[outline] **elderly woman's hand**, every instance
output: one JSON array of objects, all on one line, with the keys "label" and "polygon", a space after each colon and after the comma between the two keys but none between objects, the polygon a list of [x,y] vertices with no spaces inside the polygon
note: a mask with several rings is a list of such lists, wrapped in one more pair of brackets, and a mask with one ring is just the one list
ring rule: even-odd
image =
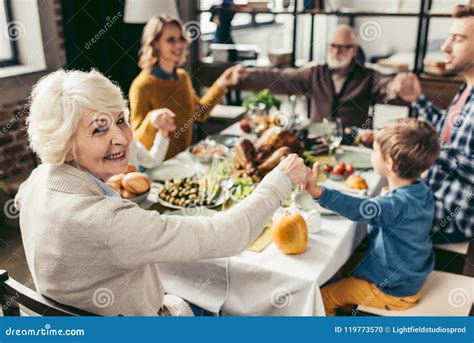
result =
[{"label": "elderly woman's hand", "polygon": [[305,186],[309,176],[311,173],[311,169],[305,166],[303,159],[296,154],[291,154],[280,162],[276,168],[281,171],[289,178],[293,185],[301,184]]},{"label": "elderly woman's hand", "polygon": [[159,132],[165,136],[168,136],[169,132],[172,132],[176,130],[175,119],[174,121],[175,116],[174,112],[166,108],[161,109],[157,109],[150,112],[150,117],[151,115],[150,121],[156,128]]}]

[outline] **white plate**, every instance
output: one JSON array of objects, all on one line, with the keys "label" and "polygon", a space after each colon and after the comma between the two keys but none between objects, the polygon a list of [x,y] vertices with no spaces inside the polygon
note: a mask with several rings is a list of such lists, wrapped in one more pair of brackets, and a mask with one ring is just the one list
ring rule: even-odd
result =
[{"label": "white plate", "polygon": [[166,211],[163,213],[167,215],[188,216],[200,216],[211,217],[218,213],[218,211],[211,209],[210,209],[203,207],[196,207],[194,208],[177,210],[173,211]]},{"label": "white plate", "polygon": [[336,215],[336,213],[332,211],[321,206],[313,200],[309,194],[304,192],[293,193],[292,198],[295,206],[305,211],[309,211],[313,210],[316,211],[322,215]]},{"label": "white plate", "polygon": [[147,173],[153,181],[163,182],[172,179],[180,179],[188,177],[192,177],[196,173],[195,168],[192,164],[184,163],[175,161],[173,162],[166,162],[159,166],[149,169]]},{"label": "white plate", "polygon": [[222,205],[228,200],[228,196],[225,195],[225,192],[221,191],[219,195],[217,196],[216,203],[213,205],[204,206],[196,207],[191,207],[187,208],[185,207],[172,204],[164,200],[159,197],[159,194],[164,185],[160,185],[155,189],[156,193],[157,202],[161,204],[163,206],[172,209],[184,210],[193,211],[193,209],[203,208],[207,208],[209,209],[217,207]]},{"label": "white plate", "polygon": [[135,203],[139,204],[146,200],[148,195],[150,192],[150,190],[148,190],[148,191],[134,198],[132,198],[129,200]]}]

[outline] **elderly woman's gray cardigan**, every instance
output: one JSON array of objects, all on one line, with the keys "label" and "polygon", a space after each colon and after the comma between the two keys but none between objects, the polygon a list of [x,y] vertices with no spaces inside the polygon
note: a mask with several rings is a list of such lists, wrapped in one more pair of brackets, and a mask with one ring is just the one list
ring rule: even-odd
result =
[{"label": "elderly woman's gray cardigan", "polygon": [[37,290],[41,293],[59,302],[102,315],[156,315],[163,303],[164,295],[158,263],[170,261],[186,261],[231,256],[244,250],[262,231],[264,224],[290,194],[291,188],[287,178],[281,171],[274,171],[266,176],[259,186],[248,198],[229,209],[212,217],[186,217],[161,215],[155,211],[144,210],[132,202],[116,197],[107,197],[87,173],[68,165],[54,166],[43,164],[34,170],[28,179],[20,188],[16,201],[20,208],[20,225],[28,264]]}]

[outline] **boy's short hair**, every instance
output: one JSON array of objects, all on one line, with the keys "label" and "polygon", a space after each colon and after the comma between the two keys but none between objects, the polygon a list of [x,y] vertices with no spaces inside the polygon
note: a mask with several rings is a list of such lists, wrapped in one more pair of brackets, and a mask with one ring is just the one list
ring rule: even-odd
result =
[{"label": "boy's short hair", "polygon": [[426,122],[412,118],[403,118],[389,123],[375,132],[375,140],[379,146],[383,158],[390,156],[394,163],[394,172],[400,177],[406,179],[414,179],[419,177],[423,171],[429,169],[439,156],[440,152],[440,148],[439,135],[433,126]]},{"label": "boy's short hair", "polygon": [[457,5],[454,9],[452,15],[455,18],[465,18],[474,16],[474,5]]}]

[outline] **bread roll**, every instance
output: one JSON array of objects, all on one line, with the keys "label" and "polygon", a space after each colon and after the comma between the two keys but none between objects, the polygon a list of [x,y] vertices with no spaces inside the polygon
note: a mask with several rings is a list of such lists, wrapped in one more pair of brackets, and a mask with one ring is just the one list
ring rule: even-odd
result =
[{"label": "bread roll", "polygon": [[120,194],[122,190],[121,183],[118,187],[116,183],[112,183],[106,182],[107,187],[108,186],[115,191]]},{"label": "bread roll", "polygon": [[122,186],[122,182],[125,175],[125,174],[121,173],[123,174],[118,174],[111,177],[106,181],[106,184],[115,190],[117,189],[120,190]]},{"label": "bread roll", "polygon": [[137,194],[141,194],[149,190],[151,183],[149,178],[145,175],[141,173],[137,172],[132,172],[125,175],[122,181],[122,185],[124,189],[130,192]]},{"label": "bread roll", "polygon": [[368,188],[368,186],[364,178],[360,176],[352,175],[350,175],[345,182],[346,185],[350,188],[361,190],[369,189]]}]

